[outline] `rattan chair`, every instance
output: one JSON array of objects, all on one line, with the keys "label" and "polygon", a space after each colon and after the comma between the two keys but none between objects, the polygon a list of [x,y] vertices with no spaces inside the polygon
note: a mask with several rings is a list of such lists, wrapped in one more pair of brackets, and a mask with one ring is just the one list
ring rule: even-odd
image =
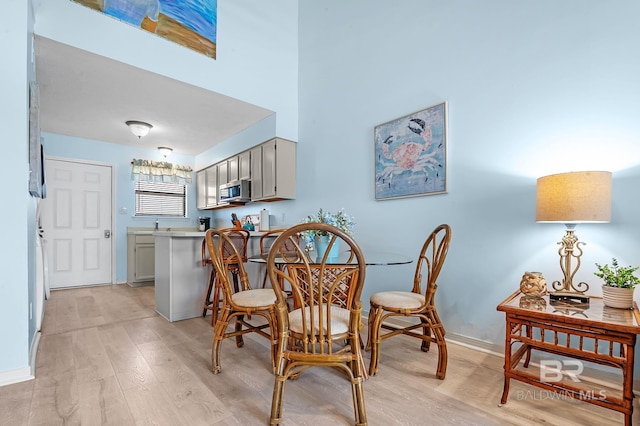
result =
[{"label": "rattan chair", "polygon": [[[259,242],[260,256],[266,260],[267,256],[272,245],[275,240],[286,228],[280,229],[274,229],[267,231],[260,236]],[[265,265],[262,284],[262,288],[266,287],[268,276],[266,265],[266,262]],[[299,243],[299,236],[298,241]]]},{"label": "rattan chair", "polygon": [[[222,308],[219,316],[214,325],[214,335],[212,351],[212,370],[216,375],[221,371],[220,362],[220,354],[221,344],[224,339],[235,336],[237,348],[244,345],[242,336],[247,333],[254,332],[268,339],[271,344],[271,358],[272,370],[275,371],[276,345],[276,322],[275,309],[276,295],[272,289],[252,289],[242,261],[236,264],[240,287],[237,289],[231,286],[228,273],[230,263],[241,256],[238,252],[234,243],[229,233],[210,229],[205,233],[205,239],[212,264],[216,271],[214,288],[220,288],[223,296]],[[266,319],[266,323],[254,324],[248,322],[253,315],[261,316]],[[232,319],[235,319],[235,328],[232,332],[227,330],[229,324]],[[269,328],[269,333],[265,332],[264,328]]]},{"label": "rattan chair", "polygon": [[[250,233],[247,229],[233,228],[226,228],[219,231],[228,236],[233,245],[227,245],[223,254],[228,273],[232,275],[235,292],[239,289],[238,277],[239,269],[239,263],[247,263],[247,246]],[[212,310],[211,320],[211,324],[215,326],[220,310],[220,306],[222,302],[222,289],[216,285],[216,270],[212,265],[209,277],[208,285],[204,300],[203,317],[205,317],[208,311]],[[203,268],[211,264],[211,260],[206,247],[206,240],[203,238],[202,247],[202,262]],[[231,250],[233,246],[236,250]]]},{"label": "rattan chair", "polygon": [[[370,303],[368,339],[366,349],[371,351],[369,374],[374,376],[377,372],[379,363],[380,341],[401,334],[422,339],[421,350],[425,352],[429,350],[431,341],[435,341],[438,347],[438,362],[436,376],[440,379],[445,379],[447,364],[447,348],[445,338],[445,329],[440,319],[435,306],[436,281],[445,261],[451,237],[451,230],[449,225],[443,224],[435,228],[424,243],[417,263],[412,291],[408,292],[398,291],[386,291],[373,294],[370,299]],[[419,322],[406,327],[394,326],[384,323],[389,317],[418,317]],[[381,329],[392,330],[383,334]],[[415,332],[418,328],[422,332]]]},{"label": "rattan chair", "polygon": [[[307,223],[294,226],[282,232],[271,247],[267,260],[267,266],[270,280],[277,296],[278,346],[276,372],[271,411],[270,424],[275,425],[281,423],[284,389],[287,379],[296,378],[306,369],[317,366],[334,367],[345,373],[351,383],[356,424],[363,425],[367,424],[364,400],[363,381],[366,373],[360,345],[359,328],[361,322],[362,306],[360,298],[365,276],[365,260],[360,248],[348,234],[331,225],[319,223]],[[322,259],[313,258],[296,242],[299,234],[311,230],[329,231],[332,235],[330,244],[344,244],[348,250],[342,253],[345,258],[338,261],[328,259],[329,250]],[[293,310],[289,311],[286,294],[279,283],[291,288],[293,301]]]}]

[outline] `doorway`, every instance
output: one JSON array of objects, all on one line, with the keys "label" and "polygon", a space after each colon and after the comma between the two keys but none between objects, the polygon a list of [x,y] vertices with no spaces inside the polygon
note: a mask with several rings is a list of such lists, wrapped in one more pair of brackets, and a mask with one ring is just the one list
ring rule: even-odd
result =
[{"label": "doorway", "polygon": [[114,244],[112,236],[113,222],[113,165],[79,160],[48,157],[45,162],[46,172],[47,198],[43,199],[42,221],[44,236],[47,241],[47,253],[49,261],[50,285],[51,289],[113,283],[114,267],[112,260]]}]

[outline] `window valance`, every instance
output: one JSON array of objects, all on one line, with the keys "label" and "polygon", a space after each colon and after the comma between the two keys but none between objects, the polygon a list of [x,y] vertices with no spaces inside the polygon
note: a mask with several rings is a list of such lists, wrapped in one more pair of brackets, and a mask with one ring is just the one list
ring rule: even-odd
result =
[{"label": "window valance", "polygon": [[148,160],[132,159],[132,180],[139,181],[162,182],[168,182],[184,184],[192,184],[192,168],[189,166],[183,166],[174,164],[167,162],[161,162]]}]

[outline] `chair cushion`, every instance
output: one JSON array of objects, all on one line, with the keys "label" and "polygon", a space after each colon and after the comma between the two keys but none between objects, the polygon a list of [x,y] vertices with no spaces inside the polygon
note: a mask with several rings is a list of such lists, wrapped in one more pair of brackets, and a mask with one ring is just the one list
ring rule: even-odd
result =
[{"label": "chair cushion", "polygon": [[[350,311],[346,309],[333,305],[331,307],[331,330],[333,335],[342,334],[348,332]],[[289,312],[289,327],[292,332],[301,334],[303,333],[302,312],[301,308]],[[318,306],[314,306],[314,319],[315,321],[313,333],[318,334],[319,330],[318,323]],[[307,306],[305,309],[307,324],[308,326],[310,322],[310,311]],[[326,333],[326,305],[323,305],[324,317],[323,315],[324,326],[324,330]]]},{"label": "chair cushion", "polygon": [[408,309],[416,309],[422,306],[425,302],[425,296],[421,294],[411,292],[393,291],[386,291],[373,294],[370,299],[370,302],[380,306],[401,309],[405,308]]},{"label": "chair cushion", "polygon": [[273,289],[253,289],[251,290],[242,291],[232,295],[232,299],[235,304],[246,307],[252,307],[267,306],[276,303],[276,296]]}]

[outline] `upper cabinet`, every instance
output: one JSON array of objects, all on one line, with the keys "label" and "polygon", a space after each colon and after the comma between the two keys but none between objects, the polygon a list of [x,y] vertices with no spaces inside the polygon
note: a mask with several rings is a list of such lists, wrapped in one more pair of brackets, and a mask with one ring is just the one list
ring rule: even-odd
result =
[{"label": "upper cabinet", "polygon": [[251,180],[251,201],[272,201],[295,198],[296,176],[296,143],[282,138],[274,138],[254,147],[198,172],[196,181],[198,186],[197,191],[198,196],[197,205],[199,209],[207,209],[227,207],[234,204],[229,202],[220,203],[218,197],[218,188],[222,185],[239,180]]},{"label": "upper cabinet", "polygon": [[[257,196],[252,193],[252,201],[271,201],[283,199],[295,199],[296,175],[296,143],[291,141],[279,138],[275,138],[266,142],[261,145],[261,173],[262,187],[261,196]],[[252,180],[254,174],[252,169]]]},{"label": "upper cabinet", "polygon": [[246,151],[238,155],[238,180],[247,180],[251,179],[251,151]]},{"label": "upper cabinet", "polygon": [[197,201],[197,209],[207,209],[207,188],[206,173],[206,169],[202,169],[196,173],[196,179]]},{"label": "upper cabinet", "polygon": [[[227,182],[224,183],[231,182],[239,180],[238,179],[239,173],[238,156],[235,156],[230,158],[226,161],[227,165],[227,171],[228,175]],[[219,183],[222,185],[223,183]]]},{"label": "upper cabinet", "polygon": [[218,203],[218,199],[217,195],[218,191],[217,177],[218,173],[217,172],[218,168],[216,164],[205,169],[198,171],[196,175],[197,195],[197,209],[208,209],[216,207]]},{"label": "upper cabinet", "polygon": [[218,177],[219,169],[217,165],[213,165],[206,169],[206,189],[207,193],[206,200],[206,208],[211,208],[217,206],[218,202]]},{"label": "upper cabinet", "polygon": [[[230,181],[229,176],[229,164],[228,160],[226,160],[222,162],[217,164],[218,172],[218,180],[217,182],[218,186],[223,185],[229,182]],[[237,171],[237,166],[236,169]]]},{"label": "upper cabinet", "polygon": [[251,186],[251,195],[253,200],[257,200],[262,198],[263,194],[262,187],[262,145],[258,145],[250,150],[250,164]]}]

